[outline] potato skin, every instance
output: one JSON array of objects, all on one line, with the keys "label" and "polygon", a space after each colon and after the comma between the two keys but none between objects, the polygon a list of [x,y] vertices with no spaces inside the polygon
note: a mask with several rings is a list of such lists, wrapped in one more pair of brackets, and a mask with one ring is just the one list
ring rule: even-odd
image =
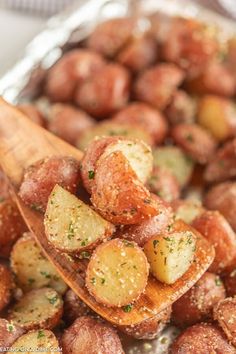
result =
[{"label": "potato skin", "polygon": [[179,124],[172,128],[171,134],[173,138],[177,145],[178,145],[197,162],[201,164],[207,163],[214,155],[216,148],[216,143],[211,135],[206,131],[202,128],[195,124]]},{"label": "potato skin", "polygon": [[173,304],[172,318],[175,324],[182,327],[188,326],[204,320],[212,318],[212,311],[214,307],[219,301],[224,299],[226,295],[224,286],[218,275],[208,272],[206,272],[194,286]]},{"label": "potato skin", "polygon": [[91,201],[96,210],[107,220],[116,224],[135,224],[151,217],[159,214],[157,203],[152,199],[149,191],[143,186],[130,166],[127,159],[119,152],[115,152],[105,157],[99,159],[95,176],[95,183],[92,189],[92,194]]},{"label": "potato skin", "polygon": [[12,274],[5,264],[0,264],[0,311],[2,311],[9,303],[10,302],[12,293],[11,294],[13,287],[13,278]]},{"label": "potato skin", "polygon": [[77,85],[83,83],[86,79],[92,75],[97,71],[104,65],[104,61],[100,55],[89,50],[85,49],[75,49],[65,54],[49,71],[47,76],[46,81],[45,91],[50,100],[54,102],[68,102],[72,100]]},{"label": "potato skin", "polygon": [[236,209],[236,203],[235,199],[236,189],[236,182],[224,182],[210,188],[208,192],[205,194],[204,203],[207,209],[214,210],[218,210],[226,219],[230,224],[232,228],[236,231],[236,221],[235,217]]},{"label": "potato skin", "polygon": [[120,340],[114,329],[107,325],[99,321],[87,316],[82,316],[75,321],[63,334],[61,340],[62,349],[64,354],[83,354],[87,353],[94,354],[100,353],[105,354],[124,354]]},{"label": "potato skin", "polygon": [[227,221],[218,211],[205,211],[192,222],[192,226],[198,231],[205,237],[207,238],[210,243],[214,246],[216,254],[213,262],[209,268],[210,271],[217,273],[221,273],[229,266],[236,255],[236,235]]},{"label": "potato skin", "polygon": [[144,103],[140,102],[132,102],[120,111],[113,116],[112,121],[119,123],[128,123],[139,126],[150,134],[152,138],[152,145],[161,144],[165,138],[167,134],[168,130],[168,126],[167,122],[165,118],[159,111],[154,109],[148,105]]},{"label": "potato skin", "polygon": [[46,121],[44,116],[43,115],[35,105],[28,103],[30,104],[23,104],[17,105],[17,109],[18,109],[35,123],[43,127],[47,126],[46,125]]},{"label": "potato skin", "polygon": [[224,334],[222,330],[216,326],[212,324],[205,323],[201,323],[188,328],[177,337],[172,346],[170,350],[170,354],[205,354],[209,353],[230,354],[235,354],[236,352],[235,348],[227,342],[227,339]]},{"label": "potato skin", "polygon": [[230,298],[232,297],[230,297],[221,301],[215,306],[214,311],[214,319],[218,322],[220,326],[223,330],[227,337],[230,342],[236,347],[236,324],[235,320],[236,316],[236,297]]},{"label": "potato skin", "polygon": [[72,324],[76,319],[82,316],[84,316],[91,315],[93,312],[74,292],[72,289],[68,289],[64,297],[64,314],[63,316],[65,320],[68,324]]},{"label": "potato skin", "polygon": [[24,333],[24,330],[18,326],[13,324],[7,320],[2,318],[0,318],[0,348],[5,347],[10,347],[16,340],[19,337]]},{"label": "potato skin", "polygon": [[227,296],[231,296],[232,297],[236,295],[236,259],[234,259],[234,260],[229,268],[229,271],[227,268],[227,270],[223,276],[223,280],[224,284],[227,294]]},{"label": "potato skin", "polygon": [[171,306],[169,306],[169,307],[163,310],[159,313],[153,317],[143,321],[140,323],[133,326],[127,326],[119,327],[120,330],[128,335],[137,339],[144,339],[151,340],[157,338],[160,333],[165,327],[170,320],[171,310],[172,312]]},{"label": "potato skin", "polygon": [[93,126],[95,122],[88,114],[79,109],[72,106],[68,104],[56,103],[51,106],[49,113],[49,118],[48,128],[51,132],[73,145],[75,145],[82,132],[87,129]]},{"label": "potato skin", "polygon": [[103,118],[114,113],[116,111],[124,107],[128,101],[129,95],[130,78],[129,73],[125,68],[118,64],[112,63],[103,67],[89,79],[78,87],[75,93],[75,103],[88,113],[97,118]]},{"label": "potato skin", "polygon": [[172,125],[184,123],[193,123],[195,118],[196,110],[196,105],[193,98],[186,92],[182,90],[176,90],[172,96],[171,102],[169,104],[166,108],[165,110],[165,114]]},{"label": "potato skin", "polygon": [[50,194],[55,185],[58,184],[72,193],[75,193],[80,179],[79,162],[71,157],[53,156],[39,161],[29,167],[25,172],[23,181],[20,187],[19,194],[25,204],[29,205],[32,209],[43,212],[46,210],[47,202]]},{"label": "potato skin", "polygon": [[136,99],[150,104],[156,108],[162,110],[168,105],[171,100],[172,95],[178,86],[180,85],[184,78],[184,73],[176,66],[172,64],[162,63],[164,64],[159,64],[148,69],[141,73],[134,84],[134,92]]}]

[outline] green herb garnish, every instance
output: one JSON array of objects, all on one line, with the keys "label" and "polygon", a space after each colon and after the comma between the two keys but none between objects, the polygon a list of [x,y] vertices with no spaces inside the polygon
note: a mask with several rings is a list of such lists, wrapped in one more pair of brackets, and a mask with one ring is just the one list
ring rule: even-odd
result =
[{"label": "green herb garnish", "polygon": [[127,304],[129,305],[123,306],[123,311],[127,313],[131,312],[132,308],[132,305],[131,304]]},{"label": "green herb garnish", "polygon": [[95,171],[91,170],[89,172],[88,170],[88,175],[89,179],[94,179],[95,175]]}]

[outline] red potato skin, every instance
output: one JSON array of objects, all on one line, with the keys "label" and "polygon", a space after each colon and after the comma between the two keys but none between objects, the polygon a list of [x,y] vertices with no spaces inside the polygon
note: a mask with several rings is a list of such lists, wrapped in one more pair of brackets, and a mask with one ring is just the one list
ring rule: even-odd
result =
[{"label": "red potato skin", "polygon": [[64,314],[63,316],[66,322],[66,323],[71,324],[78,318],[82,316],[84,316],[91,315],[93,312],[86,304],[82,302],[79,298],[73,291],[74,290],[68,289],[64,297]]},{"label": "red potato skin", "polygon": [[236,177],[236,139],[234,139],[225,143],[222,147],[218,149],[213,159],[207,164],[204,174],[204,178],[208,183],[221,182]]},{"label": "red potato skin", "polygon": [[216,143],[212,136],[206,131],[202,128],[196,124],[179,124],[172,128],[171,134],[173,138],[177,145],[178,145],[197,162],[201,164],[207,163],[214,155],[216,148]]},{"label": "red potato skin", "polygon": [[224,285],[226,289],[227,295],[231,297],[236,296],[236,257],[235,257],[231,264],[226,270],[224,273],[223,278]]},{"label": "red potato skin", "polygon": [[219,276],[209,272],[206,272],[191,289],[175,302],[174,301],[173,306],[172,319],[176,325],[182,327],[189,326],[201,321],[212,318],[212,312],[214,307],[219,301],[224,299],[226,295],[224,286],[219,277]]},{"label": "red potato skin", "polygon": [[113,116],[112,120],[117,123],[128,123],[136,125],[136,124],[146,131],[151,135],[152,139],[152,145],[161,144],[164,140],[167,135],[168,131],[168,126],[167,121],[163,115],[159,111],[154,109],[150,106],[144,103],[139,102],[135,102],[128,105],[116,114]]},{"label": "red potato skin", "polygon": [[88,113],[97,118],[103,118],[108,116],[112,114],[125,106],[129,98],[130,77],[129,73],[125,68],[118,64],[108,64],[102,68],[88,80],[82,84],[78,86],[78,87],[75,93],[75,103]]},{"label": "red potato skin", "polygon": [[89,37],[86,43],[87,47],[109,58],[114,57],[118,52],[127,42],[130,38],[135,25],[135,20],[131,18],[115,18],[117,19],[112,19],[102,23],[98,25]]},{"label": "red potato skin", "polygon": [[17,106],[18,109],[35,123],[43,127],[47,126],[46,125],[46,121],[44,116],[43,115],[35,105],[31,104],[22,104]]},{"label": "red potato skin", "polygon": [[162,110],[170,103],[172,96],[176,89],[182,82],[184,78],[184,74],[183,71],[173,64],[163,63],[146,70],[139,76],[134,84],[134,94],[137,100],[143,101],[152,105],[156,108]]},{"label": "red potato skin", "polygon": [[116,59],[119,62],[135,73],[139,72],[145,69],[156,62],[158,58],[158,46],[156,40],[149,35],[133,38],[131,42],[126,45],[119,53]]},{"label": "red potato skin", "polygon": [[201,323],[188,328],[177,337],[170,349],[170,354],[232,354],[236,354],[236,349],[229,343],[228,343],[223,331],[215,325],[206,323]]},{"label": "red potato skin", "polygon": [[105,63],[102,57],[98,54],[86,49],[75,49],[65,54],[49,71],[47,76],[46,81],[45,91],[50,100],[54,102],[68,102],[72,100],[77,85],[80,84],[89,77],[91,76],[102,67]]},{"label": "red potato skin", "polygon": [[0,311],[1,311],[10,303],[11,297],[12,296],[11,292],[13,288],[13,278],[12,274],[5,264],[0,264]]},{"label": "red potato skin", "polygon": [[196,105],[193,99],[185,91],[181,90],[176,90],[173,95],[170,103],[167,107],[165,111],[165,114],[172,125],[184,123],[194,123],[194,120],[196,112]]},{"label": "red potato skin", "polygon": [[130,166],[127,159],[119,152],[115,152],[98,161],[95,176],[95,183],[92,189],[92,195],[91,200],[94,207],[105,219],[115,224],[136,224],[151,217],[159,214],[157,201],[152,198],[149,192],[138,179],[135,173]]},{"label": "red potato skin", "polygon": [[206,194],[203,202],[206,208],[213,210],[218,210],[226,219],[234,230],[236,233],[236,220],[235,216],[236,210],[236,182],[224,182],[219,184],[212,187]]},{"label": "red potato skin", "polygon": [[22,328],[15,325],[12,325],[8,320],[1,318],[0,319],[0,348],[9,347],[22,335],[23,335],[25,331]]},{"label": "red potato skin", "polygon": [[71,157],[53,156],[37,162],[33,165],[29,166],[25,172],[23,181],[20,187],[19,194],[24,203],[28,205],[35,210],[44,212],[46,209],[48,199],[51,192],[55,185],[58,184],[67,190],[72,193],[76,193],[78,185],[80,179],[79,162]]},{"label": "red potato skin", "polygon": [[10,197],[0,204],[0,257],[7,258],[9,257],[12,248],[17,239],[22,236],[23,233],[27,231],[27,227],[15,203]]},{"label": "red potato skin", "polygon": [[236,235],[227,221],[218,211],[206,211],[192,221],[192,226],[198,231],[205,237],[207,238],[210,243],[214,246],[216,254],[213,262],[209,268],[209,270],[215,273],[222,273],[231,263],[236,255]]},{"label": "red potato skin", "polygon": [[7,180],[7,178],[5,174],[4,173],[0,167],[0,203],[4,201],[4,200],[9,198],[10,197],[9,184]]},{"label": "red potato skin", "polygon": [[75,145],[82,132],[91,127],[95,124],[95,120],[83,111],[68,104],[62,104],[58,103],[53,105],[52,105],[49,113],[50,121],[49,119],[48,129],[53,133],[69,143]]},{"label": "red potato skin", "polygon": [[178,199],[180,196],[180,187],[176,177],[168,170],[164,168],[159,167],[155,166],[153,170],[152,174],[148,181],[147,186],[149,190],[153,193],[157,194],[160,197],[167,202],[171,202],[174,200]]},{"label": "red potato skin", "polygon": [[110,326],[92,318],[87,316],[84,316],[77,319],[63,334],[61,340],[61,344],[64,354],[83,354],[87,353],[92,354],[96,354],[100,353],[105,354],[124,354],[124,352],[119,338],[115,330]]},{"label": "red potato skin", "polygon": [[215,306],[214,311],[214,319],[218,322],[220,326],[223,330],[229,341],[236,347],[236,297],[232,298],[231,297],[225,299],[221,301]]},{"label": "red potato skin", "polygon": [[141,339],[152,340],[156,338],[157,338],[160,333],[165,327],[170,320],[171,312],[172,310],[170,305],[169,307],[163,310],[158,314],[153,317],[143,321],[140,323],[136,325],[119,327],[120,330],[130,336],[137,339]]}]

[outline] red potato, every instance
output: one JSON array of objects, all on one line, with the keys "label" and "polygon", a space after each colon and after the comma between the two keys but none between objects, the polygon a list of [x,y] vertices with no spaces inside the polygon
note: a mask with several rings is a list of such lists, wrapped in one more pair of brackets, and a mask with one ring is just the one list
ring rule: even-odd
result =
[{"label": "red potato", "polygon": [[77,187],[80,179],[79,162],[71,157],[53,156],[37,162],[33,165],[29,166],[24,175],[24,178],[20,187],[19,194],[23,201],[33,209],[42,212],[46,210],[47,202],[50,194],[56,184],[58,184],[67,190],[72,193],[76,193]]},{"label": "red potato", "polygon": [[131,42],[129,42],[118,54],[116,60],[126,67],[136,73],[141,71],[145,69],[156,62],[158,58],[158,48],[156,40],[152,36],[148,35],[143,35],[145,36],[134,37]]},{"label": "red potato", "polygon": [[132,18],[114,18],[116,19],[111,19],[99,24],[91,34],[88,39],[86,43],[89,48],[109,58],[114,57],[118,52],[127,42],[131,38],[133,29],[134,30],[136,21]]},{"label": "red potato", "polygon": [[21,336],[24,332],[24,330],[16,325],[14,325],[6,319],[0,318],[0,348],[9,347],[17,340],[17,338]]},{"label": "red potato", "polygon": [[177,145],[178,145],[197,162],[201,164],[205,164],[211,159],[215,152],[216,148],[216,143],[212,136],[206,131],[202,128],[195,124],[179,124],[172,128],[171,134],[173,138]]},{"label": "red potato", "polygon": [[226,219],[230,224],[232,228],[236,231],[236,220],[235,216],[236,210],[236,182],[224,182],[212,187],[206,194],[204,200],[204,204],[208,209],[213,210],[218,210]]},{"label": "red potato", "polygon": [[64,297],[64,319],[65,319],[67,323],[71,324],[72,323],[78,318],[82,316],[85,316],[90,315],[94,312],[72,291],[74,290],[68,289]]},{"label": "red potato", "polygon": [[236,296],[236,258],[234,258],[234,259],[229,267],[225,272],[223,276],[223,280],[226,291],[228,296]]},{"label": "red potato", "polygon": [[136,242],[142,248],[146,242],[155,235],[161,233],[165,231],[169,225],[173,223],[173,214],[171,209],[168,204],[162,201],[158,197],[154,197],[159,205],[159,209],[160,213],[159,214],[144,221],[139,224],[135,225],[131,225],[121,226],[120,230],[117,231],[116,236],[127,240]]},{"label": "red potato", "polygon": [[92,318],[87,316],[84,316],[79,318],[68,328],[64,331],[61,339],[61,343],[62,349],[64,354],[86,354],[84,353],[95,354],[101,353],[104,354],[124,354],[120,340],[115,330],[110,326]]},{"label": "red potato", "polygon": [[0,203],[9,198],[10,197],[9,184],[6,176],[0,167]]},{"label": "red potato", "polygon": [[136,124],[146,131],[151,135],[152,139],[152,145],[161,144],[164,140],[167,134],[168,130],[168,125],[166,120],[164,116],[158,111],[154,109],[148,105],[144,103],[138,102],[133,102],[128,105],[123,109],[119,112],[113,116],[113,121],[119,123],[123,123],[127,124],[128,123],[136,125]]},{"label": "red potato", "polygon": [[204,212],[204,209],[199,201],[190,199],[178,199],[180,200],[175,200],[171,202],[171,206],[173,210],[175,217],[176,220],[182,219],[185,223],[190,224],[191,224],[194,219],[199,216]]},{"label": "red potato", "polygon": [[128,72],[125,68],[118,64],[112,63],[103,67],[89,79],[81,85],[79,85],[75,93],[75,103],[83,109],[88,113],[98,118],[103,118],[107,116],[124,107],[129,99],[129,95],[130,77]]},{"label": "red potato", "polygon": [[29,103],[27,104],[23,104],[17,105],[17,108],[24,114],[29,118],[35,123],[43,127],[45,127],[46,123],[45,118],[36,105],[34,105]]},{"label": "red potato", "polygon": [[192,221],[192,226],[198,231],[205,237],[207,238],[210,243],[214,246],[216,254],[213,262],[209,268],[210,271],[217,273],[222,273],[231,263],[236,255],[236,235],[227,221],[218,211],[206,211]]},{"label": "red potato", "polygon": [[236,297],[232,298],[227,298],[221,301],[215,306],[214,311],[214,319],[218,322],[220,326],[223,330],[227,337],[230,342],[236,347]]},{"label": "red potato", "polygon": [[215,325],[206,323],[201,323],[188,328],[177,337],[172,346],[170,350],[170,354],[218,354],[236,354],[236,349],[229,343],[228,343],[223,331]]},{"label": "red potato", "polygon": [[172,310],[170,305],[169,307],[163,310],[155,316],[141,322],[141,323],[131,326],[129,326],[119,327],[120,330],[128,335],[137,339],[144,339],[151,340],[157,338],[160,333],[165,327],[170,320],[171,312]]},{"label": "red potato", "polygon": [[212,312],[215,305],[221,300],[225,299],[225,289],[220,277],[210,272],[206,272],[194,286],[173,304],[172,318],[175,324],[182,327],[192,325],[196,323],[207,319],[211,319],[213,315]]},{"label": "red potato", "polygon": [[95,183],[92,189],[92,194],[91,201],[97,211],[107,220],[117,224],[134,224],[139,223],[146,219],[159,214],[157,202],[152,198],[149,192],[140,181],[127,160],[121,152],[117,151],[112,153],[109,155],[99,159],[95,176]]},{"label": "red potato", "polygon": [[27,231],[27,227],[15,203],[10,197],[4,201],[0,203],[0,257],[8,258],[10,254],[12,248],[14,244],[21,235],[26,231]]},{"label": "red potato", "polygon": [[49,70],[46,81],[45,91],[50,100],[56,102],[68,102],[72,100],[77,85],[82,83],[86,79],[91,76],[103,66],[105,62],[101,56],[89,50],[85,49],[75,49],[63,55],[63,57]]},{"label": "red potato", "polygon": [[227,142],[221,147],[217,151],[213,159],[207,164],[204,174],[204,179],[208,182],[212,183],[216,182],[220,182],[236,177],[236,138],[231,141]]},{"label": "red potato", "polygon": [[82,132],[93,126],[95,122],[88,114],[79,109],[67,104],[62,104],[58,103],[51,106],[49,113],[49,121],[48,128],[51,132],[73,145],[75,145],[80,136]]},{"label": "red potato", "polygon": [[236,135],[236,109],[234,103],[230,100],[226,98],[221,97],[212,95],[205,95],[200,99],[198,104],[197,123],[209,131],[216,140],[220,142],[224,141]]},{"label": "red potato", "polygon": [[182,90],[176,90],[173,94],[171,102],[170,102],[165,111],[165,114],[172,125],[184,123],[194,123],[196,112],[196,104],[193,98],[184,91]]},{"label": "red potato", "polygon": [[198,94],[202,95],[207,94],[212,94],[222,96],[230,97],[234,95],[236,91],[236,80],[230,71],[225,64],[215,61],[211,61],[200,75],[189,80],[186,84],[186,89],[194,94]]},{"label": "red potato", "polygon": [[12,292],[11,294],[13,287],[13,278],[12,274],[5,264],[0,264],[0,311],[1,311],[10,303]]},{"label": "red potato", "polygon": [[163,63],[155,66],[141,73],[134,84],[134,93],[137,100],[143,101],[152,105],[156,108],[162,110],[170,103],[172,96],[176,89],[182,82],[184,78],[184,72],[173,64]]},{"label": "red potato", "polygon": [[180,186],[177,179],[175,175],[173,174],[167,169],[155,166],[153,170],[152,174],[147,183],[147,187],[148,187],[150,191],[156,194],[160,197],[167,202],[170,202],[179,198],[180,196]]}]

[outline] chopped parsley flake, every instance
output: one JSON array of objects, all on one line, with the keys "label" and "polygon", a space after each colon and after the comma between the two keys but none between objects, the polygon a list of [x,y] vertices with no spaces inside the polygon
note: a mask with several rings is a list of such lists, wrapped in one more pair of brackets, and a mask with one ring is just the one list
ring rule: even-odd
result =
[{"label": "chopped parsley flake", "polygon": [[158,244],[160,242],[157,240],[153,240],[153,246],[155,249]]},{"label": "chopped parsley flake", "polygon": [[131,312],[132,308],[132,306],[133,305],[129,304],[123,307],[123,311],[127,313]]},{"label": "chopped parsley flake", "polygon": [[57,301],[58,300],[58,296],[57,295],[51,298],[47,298],[50,304],[54,305]]},{"label": "chopped parsley flake", "polygon": [[221,286],[222,284],[222,282],[220,278],[218,277],[216,277],[215,282],[216,286]]},{"label": "chopped parsley flake", "polygon": [[89,179],[94,179],[95,175],[95,171],[91,170],[89,172],[88,170],[88,175]]},{"label": "chopped parsley flake", "polygon": [[39,330],[38,333],[37,337],[38,339],[44,337],[45,335],[43,330]]}]

